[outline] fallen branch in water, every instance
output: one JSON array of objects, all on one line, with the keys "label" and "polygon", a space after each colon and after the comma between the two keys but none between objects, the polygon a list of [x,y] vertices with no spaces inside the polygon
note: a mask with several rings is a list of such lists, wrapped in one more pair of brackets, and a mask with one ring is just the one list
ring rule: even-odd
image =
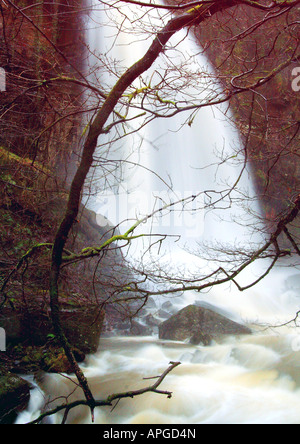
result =
[{"label": "fallen branch in water", "polygon": [[182,363],[176,362],[171,361],[169,367],[159,376],[153,377],[158,380],[152,385],[138,390],[129,391],[110,395],[104,400],[95,400],[92,407],[87,400],[80,400],[64,404],[58,406],[53,409],[43,413],[37,418],[26,424],[34,424],[39,423],[46,417],[51,416],[61,411],[65,410],[62,422],[62,424],[65,424],[69,413],[73,408],[80,406],[88,406],[94,410],[95,407],[112,406],[113,400],[118,402],[122,399],[127,398],[133,398],[140,395],[150,392],[165,395],[170,399],[172,396],[172,392],[164,390],[159,390],[158,388],[169,373],[179,365]]}]

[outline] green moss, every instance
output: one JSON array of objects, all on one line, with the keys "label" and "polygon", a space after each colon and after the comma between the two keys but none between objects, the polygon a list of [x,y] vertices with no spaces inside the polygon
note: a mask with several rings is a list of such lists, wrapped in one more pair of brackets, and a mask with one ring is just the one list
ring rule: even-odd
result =
[{"label": "green moss", "polygon": [[29,167],[33,168],[35,164],[36,169],[37,168],[45,173],[49,174],[52,172],[51,171],[38,162],[35,162],[33,166],[33,164],[32,160],[28,158],[23,158],[7,150],[4,147],[0,147],[0,164],[3,164],[12,162],[20,164]]},{"label": "green moss", "polygon": [[23,410],[27,405],[29,401],[30,397],[30,388],[28,383],[20,377],[9,372],[0,376],[0,424],[12,424],[16,416],[17,412]]}]

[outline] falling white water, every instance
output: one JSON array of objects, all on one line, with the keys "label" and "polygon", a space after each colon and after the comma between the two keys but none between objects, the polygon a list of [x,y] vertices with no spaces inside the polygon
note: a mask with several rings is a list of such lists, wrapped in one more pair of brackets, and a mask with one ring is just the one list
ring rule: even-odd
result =
[{"label": "falling white water", "polygon": [[[199,250],[198,244],[204,242],[209,246],[221,244],[240,251],[250,248],[256,249],[264,239],[257,229],[257,217],[260,211],[251,179],[251,171],[244,168],[244,159],[241,142],[237,130],[229,121],[230,115],[225,106],[203,107],[187,125],[191,113],[180,113],[171,118],[157,118],[138,131],[112,143],[115,133],[100,136],[97,156],[101,158],[100,167],[93,170],[94,186],[101,191],[89,200],[89,205],[98,213],[105,216],[124,233],[134,222],[171,203],[185,199],[183,204],[179,204],[159,212],[135,230],[135,234],[152,234],[131,243],[129,257],[137,262],[150,263],[160,257],[160,264],[189,276],[216,270],[220,265],[221,253],[216,253],[214,258],[205,259],[207,251]],[[140,81],[136,81],[136,88],[157,83],[157,79],[165,78],[181,84],[168,99],[175,101],[186,100],[192,102],[210,97],[220,88],[213,78],[213,71],[205,57],[199,53],[199,46],[182,30],[170,40],[164,52]],[[261,285],[241,294],[233,284],[214,288],[208,295],[189,293],[174,300],[179,308],[195,301],[204,300],[231,311],[238,316],[254,321],[261,320],[269,321],[274,315],[286,320],[298,309],[294,295],[282,296],[286,274],[277,272]],[[110,22],[98,3],[91,17],[89,44],[91,52],[103,55],[96,60],[100,70],[102,83],[110,89],[118,78],[101,65],[106,61],[122,66],[120,73],[141,58],[148,48],[153,36],[146,40],[139,33],[138,27],[133,30],[129,21],[124,17],[137,18],[137,8],[122,7],[119,28],[125,32],[117,32],[113,19]],[[237,280],[242,285],[247,285],[256,280],[268,268],[268,261],[259,261],[244,272]],[[149,16],[148,30],[162,25],[159,12],[152,11]],[[138,129],[145,116],[131,122],[127,131]],[[176,68],[184,70],[187,85],[178,76]],[[170,236],[162,243],[155,243],[162,233]],[[138,115],[141,111],[133,109],[132,116]],[[194,251],[200,251],[199,255],[192,255]],[[100,225],[103,219],[100,215],[98,221]],[[189,81],[195,77],[196,72],[196,82]],[[196,195],[196,199],[186,199]],[[90,63],[96,62],[93,56]],[[154,243],[156,247],[147,248]],[[104,193],[104,184],[108,189]]]},{"label": "falling white water", "polygon": [[[169,119],[162,118],[156,119],[135,133],[111,144],[113,136],[100,135],[98,157],[106,161],[101,177],[100,168],[92,172],[100,191],[89,203],[98,213],[105,216],[115,225],[120,224],[120,231],[125,232],[136,221],[169,204],[184,200],[184,202],[165,209],[160,213],[155,215],[134,232],[139,233],[167,234],[174,237],[164,244],[174,252],[178,245],[193,248],[197,242],[202,240],[227,243],[238,241],[242,244],[251,241],[248,225],[253,222],[248,213],[236,204],[247,196],[255,200],[255,194],[246,169],[238,182],[244,160],[237,132],[224,117],[225,108],[205,107],[192,118],[190,112],[180,113]],[[209,81],[212,70],[203,56],[196,55],[199,50],[183,31],[172,38],[164,54],[155,63],[143,79],[143,84],[157,83],[159,78],[164,76],[168,77],[170,69],[187,65],[191,79],[196,76],[196,84],[185,86],[183,90],[176,90],[170,98],[174,101],[187,100],[198,101],[201,96],[205,102],[211,88],[218,86]],[[137,40],[137,37],[124,32],[114,38],[113,27],[103,25],[107,19],[104,13],[96,10],[93,21],[99,28],[98,33],[94,30],[90,39],[90,50],[105,52],[108,48],[111,59],[120,60],[126,69],[145,54],[150,42]],[[117,78],[102,72],[101,80],[112,87]],[[134,120],[127,132],[134,131],[143,123],[143,117]],[[140,255],[144,253],[145,247],[142,242],[135,242],[136,249],[140,249]],[[252,206],[252,211],[260,211],[255,202]],[[238,221],[232,230],[232,219]],[[228,192],[238,181],[236,189]],[[139,115],[138,111],[133,110],[133,115]],[[106,184],[107,193],[102,192]],[[153,105],[152,111],[157,111]],[[153,236],[149,242],[153,242]]]},{"label": "falling white water", "polygon": [[15,424],[25,424],[33,420],[40,415],[43,408],[45,404],[45,395],[34,379],[33,375],[26,376],[26,375],[22,378],[29,382],[31,386],[30,395],[30,399],[26,410],[21,413],[16,419]]},{"label": "falling white water", "polygon": [[[160,389],[174,392],[171,399],[155,394],[149,394],[133,399],[122,400],[113,408],[96,409],[95,421],[102,424],[237,424],[254,423],[283,424],[300,423],[300,337],[294,324],[275,329],[271,328],[243,338],[229,338],[222,343],[205,347],[176,342],[158,340],[156,336],[131,338],[119,337],[101,339],[99,352],[86,360],[83,367],[95,397],[101,399],[112,393],[138,389],[149,384],[143,378],[161,374],[171,361],[182,362],[164,381]],[[106,171],[114,177],[106,194],[100,194],[89,199],[89,206],[106,216],[124,232],[133,222],[149,213],[160,203],[174,201],[193,195],[201,196],[186,211],[166,213],[164,217],[142,226],[140,230],[180,237],[180,242],[171,237],[160,252],[166,254],[161,263],[191,273],[211,264],[187,252],[182,248],[194,249],[198,239],[245,245],[262,241],[250,231],[254,216],[247,209],[249,204],[253,213],[260,213],[255,199],[249,199],[247,208],[238,205],[241,196],[255,197],[249,171],[245,170],[229,205],[228,199],[220,203],[220,210],[205,208],[196,212],[192,210],[204,203],[204,197],[213,199],[236,183],[243,165],[237,132],[225,121],[221,110],[205,108],[196,115],[191,126],[184,124],[189,116],[179,114],[175,118],[155,120],[137,134],[110,145],[110,135],[101,137],[101,144],[106,143],[97,155],[106,161]],[[214,288],[206,294],[190,292],[171,299],[174,310],[195,302],[209,303],[232,318],[242,320],[252,326],[262,323],[276,325],[293,318],[299,307],[300,273],[294,266],[275,270],[257,286],[240,293],[232,283]],[[110,60],[121,60],[125,69],[141,57],[151,42],[127,33],[116,36],[113,26],[109,26],[103,11],[95,10],[91,17],[89,40],[91,50],[109,54]],[[178,56],[198,65],[200,56],[191,59],[187,54],[195,49],[182,33],[169,43],[169,51],[158,60],[146,79],[148,83],[154,70],[164,72],[167,56],[179,66]],[[53,398],[67,396],[73,391],[76,385],[62,375],[46,375],[41,385],[46,395]],[[69,413],[69,423],[90,423],[89,411],[78,407]],[[249,283],[269,265],[260,260],[258,265],[242,275],[241,282]],[[137,242],[130,252],[138,261],[145,244]],[[100,77],[102,82],[112,86],[116,79],[113,73],[106,77],[102,71]],[[158,311],[163,300],[156,298],[152,312]],[[68,400],[82,398],[79,389]],[[158,21],[151,12],[151,27]],[[117,169],[119,159],[125,159],[127,167],[120,163]],[[100,189],[104,182],[103,177],[97,180]],[[138,128],[138,121],[132,121],[132,128]],[[62,418],[57,414],[53,420],[58,423]],[[201,65],[206,67],[207,61],[201,57]],[[220,162],[220,154],[229,161]],[[20,416],[19,423],[25,422],[25,417]],[[104,155],[105,147],[110,149]]]}]

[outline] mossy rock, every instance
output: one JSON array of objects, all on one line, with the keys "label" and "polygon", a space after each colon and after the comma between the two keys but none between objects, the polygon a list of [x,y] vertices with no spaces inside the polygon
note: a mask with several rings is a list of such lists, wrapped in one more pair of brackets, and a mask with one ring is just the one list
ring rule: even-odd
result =
[{"label": "mossy rock", "polygon": [[[13,347],[9,347],[6,354],[6,360],[0,358],[0,366],[17,374],[37,374],[41,371],[51,373],[72,373],[72,368],[66,356],[62,347],[54,340],[42,346],[26,346],[22,344]],[[85,354],[80,350],[73,347],[72,350],[75,358],[78,363],[83,362],[85,358]]]},{"label": "mossy rock", "polygon": [[44,371],[48,373],[68,373],[68,374],[72,373],[72,367],[67,358],[65,354],[63,352],[56,355],[46,355],[43,360],[42,366]]},{"label": "mossy rock", "polygon": [[[36,346],[43,346],[54,333],[50,314],[48,310],[41,310],[37,307],[34,307],[29,314],[23,311],[16,311],[7,307],[0,312],[0,327],[5,328],[7,345],[13,345],[30,341],[30,343]],[[61,311],[60,316],[65,333],[71,345],[85,354],[91,354],[97,352],[104,319],[104,311],[98,315],[99,307],[91,305],[86,307],[69,308]]]},{"label": "mossy rock", "polygon": [[29,383],[20,377],[16,375],[9,372],[3,372],[0,375],[0,424],[12,424],[16,418],[18,413],[26,408],[28,404],[30,397],[30,387]]},{"label": "mossy rock", "polygon": [[[48,373],[65,373],[69,374],[73,373],[72,365],[70,363],[62,348],[58,348],[56,349],[52,347],[49,351],[46,351],[43,355],[40,365],[43,370]],[[84,360],[85,356],[81,351],[77,349],[73,349],[72,351],[77,362],[81,362]]]},{"label": "mossy rock", "polygon": [[183,341],[189,340],[193,344],[197,345],[198,344],[208,345],[213,341],[221,341],[225,336],[234,335],[241,335],[250,334],[253,332],[247,327],[231,320],[209,309],[194,305],[189,305],[164,322],[159,327],[159,338],[172,340]]}]

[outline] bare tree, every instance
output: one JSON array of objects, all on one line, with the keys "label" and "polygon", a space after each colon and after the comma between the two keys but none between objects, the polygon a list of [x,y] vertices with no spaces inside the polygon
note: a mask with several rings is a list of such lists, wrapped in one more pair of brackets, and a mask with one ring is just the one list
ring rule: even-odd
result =
[{"label": "bare tree", "polygon": [[[52,323],[84,393],[85,399],[81,404],[88,405],[93,416],[94,408],[105,404],[95,399],[83,372],[77,363],[60,321],[60,302],[59,279],[62,268],[74,263],[96,257],[101,259],[101,255],[110,248],[124,247],[141,238],[149,238],[148,249],[159,247],[166,238],[166,234],[138,231],[146,221],[153,220],[158,215],[187,210],[190,204],[195,204],[194,211],[212,210],[231,205],[234,199],[242,201],[247,198],[240,192],[239,197],[233,197],[248,162],[250,141],[257,130],[253,122],[262,98],[261,90],[298,60],[299,55],[295,13],[300,1],[276,1],[269,3],[246,0],[223,0],[165,5],[131,0],[122,0],[109,4],[98,2],[107,15],[112,32],[116,38],[123,33],[135,33],[137,39],[151,40],[148,50],[128,68],[120,66],[106,54],[97,55],[102,71],[106,70],[114,81],[111,89],[102,84],[99,75],[99,86],[87,79],[61,78],[56,81],[64,81],[69,84],[78,83],[95,96],[91,101],[94,114],[86,127],[79,163],[71,183],[66,208],[51,246],[50,285],[50,296]],[[166,119],[185,113],[185,125],[192,125],[199,110],[216,105],[225,104],[229,106],[241,97],[247,97],[247,113],[243,101],[239,107],[244,113],[240,126],[243,137],[243,159],[240,165],[240,173],[234,183],[224,185],[223,190],[207,190],[169,202],[160,201],[152,211],[132,223],[124,233],[116,230],[100,245],[87,247],[77,252],[70,251],[65,247],[72,228],[77,219],[85,186],[92,167],[99,164],[104,172],[104,185],[109,185],[110,176],[115,180],[117,160],[112,161],[99,153],[126,137],[131,132],[136,134],[155,119]],[[205,276],[177,277],[160,268],[155,270],[155,265],[137,270],[141,279],[128,283],[125,288],[123,282],[114,287],[114,302],[128,300],[138,295],[145,303],[150,295],[182,292],[190,290],[200,291],[225,282],[232,282],[241,291],[254,285],[266,276],[279,259],[288,255],[299,254],[299,245],[288,227],[295,222],[300,210],[299,196],[294,192],[294,197],[273,224],[261,245],[237,252],[227,247],[218,247],[218,253],[212,248],[214,260],[222,252],[229,263],[229,269],[221,262]],[[173,37],[180,35],[174,49],[180,54],[182,42],[190,32],[201,32],[202,25],[210,27],[210,23],[221,24],[220,38],[225,47],[219,65],[228,63],[227,75],[218,74],[217,78],[209,72],[204,74],[195,61],[195,57],[184,56],[178,66],[171,58],[168,44]],[[236,279],[244,269],[260,258],[271,258],[270,264],[260,277],[243,288]],[[260,16],[247,27],[235,29],[224,24],[224,16],[233,19],[243,10],[259,12]],[[267,26],[281,16],[286,18],[286,27],[277,31],[263,44],[255,39],[255,32]],[[9,279],[31,255],[38,250],[49,249],[49,242],[36,245],[23,256],[2,285],[3,292]],[[278,153],[269,155],[274,166],[278,157],[287,150],[297,133],[296,122],[290,122],[292,133]],[[282,54],[271,60],[282,32],[288,32],[288,49]],[[164,284],[164,288],[150,291],[143,285],[147,279]],[[41,33],[35,22],[11,1],[7,0],[10,5]],[[248,61],[246,48],[250,39],[254,49],[255,57]],[[163,58],[166,64],[163,73],[153,67],[159,58]],[[279,240],[284,233],[290,246],[282,247]],[[69,410],[79,403],[58,407],[66,410],[65,420]],[[160,383],[173,366],[158,379]],[[158,383],[150,389],[157,392]],[[225,156],[220,163],[230,160]],[[265,134],[271,130],[267,125]],[[122,393],[114,398],[122,398]]]},{"label": "bare tree", "polygon": [[[170,19],[157,34],[148,50],[143,57],[122,74],[106,98],[90,125],[89,130],[84,146],[80,165],[76,173],[71,186],[67,210],[57,233],[53,248],[50,278],[50,291],[53,322],[65,348],[68,357],[72,361],[77,376],[92,410],[95,404],[92,394],[89,389],[88,385],[71,352],[59,322],[59,298],[58,283],[59,271],[62,263],[63,249],[69,232],[78,212],[81,194],[85,180],[93,161],[93,155],[97,146],[98,138],[102,133],[108,130],[105,126],[114,109],[122,99],[125,92],[133,83],[140,76],[149,69],[164,49],[170,38],[181,29],[193,26],[198,26],[203,21],[219,12],[231,7],[239,2],[224,1],[213,3],[202,12],[201,4],[185,13]],[[257,88],[268,81],[284,68],[281,64],[258,80],[250,80],[248,85],[236,85],[232,80],[232,89],[228,93],[226,99],[234,95]],[[278,227],[271,239],[266,245],[263,251],[272,243],[276,242],[277,234],[282,229]],[[267,11],[275,6],[269,7],[248,2],[249,6],[263,9]],[[295,58],[295,50],[288,59],[283,63],[284,67]],[[178,104],[175,104],[170,114],[178,113]],[[135,224],[131,230],[124,235],[126,241],[135,228]],[[185,105],[185,109],[193,109],[202,105]],[[297,201],[293,212],[299,212],[299,201]],[[226,100],[217,98],[212,100],[209,104]],[[275,4],[276,8],[282,9],[286,4]],[[161,99],[163,108],[165,108],[164,99]],[[287,220],[291,219],[292,215],[288,215]],[[252,262],[253,256],[247,261]],[[283,220],[281,226],[286,226]],[[259,256],[260,250],[255,255]]]}]

